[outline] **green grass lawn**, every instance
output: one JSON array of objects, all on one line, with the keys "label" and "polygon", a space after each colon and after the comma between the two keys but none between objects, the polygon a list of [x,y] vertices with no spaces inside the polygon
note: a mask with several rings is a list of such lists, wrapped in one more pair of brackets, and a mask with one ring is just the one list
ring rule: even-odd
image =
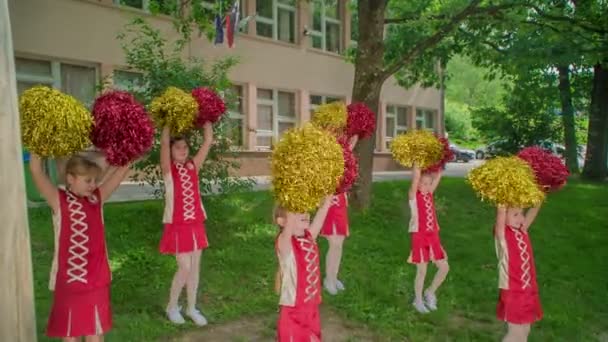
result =
[{"label": "green grass lawn", "polygon": [[[494,315],[497,295],[497,272],[492,233],[494,209],[479,202],[462,179],[446,179],[442,181],[436,197],[443,244],[449,256],[451,271],[439,294],[439,312],[423,316],[414,313],[411,306],[415,268],[405,262],[410,247],[406,228],[409,215],[406,205],[407,182],[375,183],[373,206],[368,213],[351,213],[351,236],[346,242],[341,277],[348,289],[338,297],[323,296],[326,303],[348,320],[366,325],[385,340],[438,341],[497,341],[503,330]],[[572,181],[563,191],[551,195],[531,230],[535,253],[540,291],[545,318],[533,327],[530,341],[592,341],[608,331],[608,187]],[[272,290],[276,265],[274,250],[275,227],[270,224],[272,201],[268,192],[258,192],[206,198],[205,203],[210,217],[207,226],[211,247],[204,253],[200,305],[212,325],[252,315],[268,315],[269,322],[276,313],[277,299]],[[113,274],[113,293],[114,328],[108,336],[109,341],[155,341],[195,328],[191,325],[177,328],[167,323],[163,314],[170,280],[174,271],[174,258],[158,254],[157,246],[161,233],[162,202],[157,201],[110,205],[105,206],[106,230]],[[39,336],[42,341],[51,299],[47,286],[52,253],[52,230],[48,209],[30,210],[30,217]],[[324,252],[327,242],[320,240]]]}]

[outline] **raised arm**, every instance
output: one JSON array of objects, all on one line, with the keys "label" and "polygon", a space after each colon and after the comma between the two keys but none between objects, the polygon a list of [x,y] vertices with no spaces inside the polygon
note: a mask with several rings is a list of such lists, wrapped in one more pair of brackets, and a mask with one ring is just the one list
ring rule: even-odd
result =
[{"label": "raised arm", "polygon": [[322,204],[315,215],[314,219],[311,223],[309,230],[313,238],[316,239],[319,234],[321,230],[329,209],[332,203],[333,195],[330,195],[325,198]]},{"label": "raised arm", "polygon": [[42,166],[42,161],[40,157],[34,154],[31,154],[30,163],[30,169],[34,183],[42,196],[46,201],[50,207],[54,212],[58,212],[59,208],[59,201],[57,187],[53,184],[45,173]]},{"label": "raised arm", "polygon": [[359,138],[358,135],[354,135],[349,139],[349,143],[351,151],[354,150],[355,147],[357,143]]},{"label": "raised arm", "polygon": [[99,187],[100,194],[102,203],[106,201],[118,187],[126,176],[130,168],[130,164],[126,166],[120,167],[113,170],[109,176],[107,176],[105,180]]},{"label": "raised arm", "polygon": [[433,177],[433,181],[431,187],[431,192],[434,193],[440,182],[442,175],[442,171],[440,170],[436,172],[435,177]]},{"label": "raised arm", "polygon": [[200,169],[206,158],[212,145],[213,141],[213,130],[212,123],[208,122],[203,125],[203,137],[204,141],[200,148],[196,154],[193,158],[193,161],[197,169]]},{"label": "raised arm", "polygon": [[522,229],[527,232],[527,231],[532,224],[536,218],[539,212],[540,208],[540,203],[538,206],[531,208],[527,211]]},{"label": "raised arm", "polygon": [[409,191],[409,199],[411,200],[415,198],[418,187],[421,177],[421,171],[416,164],[413,168],[412,171],[412,180],[411,185]]},{"label": "raised arm", "polygon": [[171,163],[170,140],[170,127],[164,126],[161,133],[160,144],[161,144],[160,151],[160,162],[161,170],[163,175],[167,174],[171,172]]},{"label": "raised arm", "polygon": [[505,229],[506,223],[506,212],[507,210],[505,206],[501,205],[500,204],[497,208],[496,220],[495,225],[495,230],[497,234],[501,234],[504,229]]}]

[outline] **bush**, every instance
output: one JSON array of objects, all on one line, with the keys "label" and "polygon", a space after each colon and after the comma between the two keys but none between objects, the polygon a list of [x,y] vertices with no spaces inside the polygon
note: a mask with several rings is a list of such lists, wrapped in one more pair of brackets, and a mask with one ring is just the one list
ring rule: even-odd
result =
[{"label": "bush", "polygon": [[459,102],[451,101],[447,101],[445,111],[445,122],[446,130],[449,134],[450,140],[458,141],[465,141],[467,142],[479,140],[479,132],[472,126],[471,119],[471,114],[469,106]]},{"label": "bush", "polygon": [[[228,71],[238,63],[237,58],[231,57],[217,60],[209,66],[201,59],[194,58],[182,59],[184,49],[189,38],[185,35],[180,39],[170,44],[166,38],[162,37],[159,30],[152,28],[143,18],[137,18],[125,27],[125,31],[118,35],[129,66],[142,74],[142,81],[128,86],[129,90],[143,103],[148,106],[152,100],[170,86],[174,86],[189,92],[195,87],[204,86],[213,89],[223,96],[229,109],[234,109],[237,103],[236,96],[231,89],[232,84],[227,76]],[[214,125],[215,142],[199,175],[201,193],[211,193],[214,183],[220,192],[225,192],[250,189],[253,184],[253,180],[231,177],[230,172],[239,168],[240,164],[233,159],[237,155],[232,149],[231,133],[235,130],[226,114],[221,121]],[[160,147],[159,132],[157,132],[153,149],[146,159],[135,164],[136,178],[144,181],[157,189],[154,193],[159,197],[163,191],[163,180],[159,165],[159,153]],[[189,140],[193,154],[202,144],[202,135],[200,131],[192,131]]]}]

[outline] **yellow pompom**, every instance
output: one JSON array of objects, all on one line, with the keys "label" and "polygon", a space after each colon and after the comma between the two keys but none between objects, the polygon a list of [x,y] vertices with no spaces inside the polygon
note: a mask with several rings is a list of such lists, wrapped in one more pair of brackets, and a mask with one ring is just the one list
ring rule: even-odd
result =
[{"label": "yellow pompom", "polygon": [[520,158],[514,156],[512,157],[500,157],[487,161],[485,164],[470,171],[467,177],[468,181],[483,200],[487,200],[497,205],[505,205],[509,207],[518,207],[525,208],[535,206],[543,202],[545,195],[541,190],[535,180],[534,172],[528,164]]},{"label": "yellow pompom", "polygon": [[408,167],[412,167],[415,163],[419,168],[424,169],[438,162],[443,156],[443,146],[439,139],[431,132],[424,130],[414,130],[397,136],[391,143],[390,148],[394,159],[403,166]]},{"label": "yellow pompom", "polygon": [[344,163],[342,147],[338,144],[335,138],[328,133],[310,124],[306,124],[304,127],[289,130],[285,133],[280,141],[276,144],[271,156],[272,185],[275,198],[280,205],[293,212],[302,213],[310,211],[316,208],[324,197],[333,193],[340,181],[344,171]]},{"label": "yellow pompom", "polygon": [[342,131],[345,127],[347,122],[347,109],[346,105],[342,102],[332,102],[334,103],[324,104],[319,106],[315,111],[312,119],[312,123],[319,128],[333,132],[338,132]]},{"label": "yellow pompom", "polygon": [[177,135],[186,133],[193,128],[198,109],[198,105],[195,99],[188,93],[175,87],[169,87],[162,95],[154,99],[150,106],[150,112],[154,121],[159,128],[170,126],[172,135]]},{"label": "yellow pompom", "polygon": [[25,146],[29,151],[42,157],[53,158],[71,155],[86,148],[91,145],[89,136],[92,128],[93,120],[89,111],[77,100],[71,96],[62,93],[57,90],[44,86],[36,86],[27,90],[21,95],[19,104],[21,117],[22,138]]}]

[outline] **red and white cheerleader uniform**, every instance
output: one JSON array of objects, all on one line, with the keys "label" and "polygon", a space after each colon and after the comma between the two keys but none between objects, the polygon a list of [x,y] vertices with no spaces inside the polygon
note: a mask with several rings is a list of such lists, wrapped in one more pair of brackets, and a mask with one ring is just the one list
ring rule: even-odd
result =
[{"label": "red and white cheerleader uniform", "polygon": [[332,204],[329,209],[323,224],[321,235],[326,236],[337,235],[349,237],[348,212],[348,199],[346,193],[342,193],[333,196],[332,200]]},{"label": "red and white cheerleader uniform", "polygon": [[321,328],[319,312],[319,306],[321,302],[321,288],[318,245],[307,229],[303,237],[292,237],[292,252],[283,259],[277,249],[281,271],[280,310],[277,326],[277,342],[308,342],[321,341]]},{"label": "red and white cheerleader uniform", "polygon": [[530,324],[541,319],[543,314],[539,297],[534,259],[529,235],[522,230],[513,228],[507,225],[501,235],[495,232],[495,244],[498,261],[499,279],[499,297],[497,307],[497,318],[512,324]]},{"label": "red and white cheerleader uniform", "polygon": [[414,264],[424,263],[446,259],[447,255],[441,244],[439,233],[440,228],[437,221],[433,195],[431,192],[424,194],[417,190],[415,198],[409,201],[411,212],[411,217],[409,226],[409,230],[411,237],[411,250],[408,258],[408,262]]},{"label": "red and white cheerleader uniform", "polygon": [[89,197],[79,197],[67,190],[58,189],[60,210],[53,214],[53,221],[55,237],[55,244],[49,287],[54,293],[53,303],[47,326],[47,336],[59,338],[99,335],[105,334],[112,326],[110,295],[111,272],[109,266],[105,237],[101,198],[98,189]]},{"label": "red and white cheerleader uniform", "polygon": [[165,189],[165,207],[163,219],[164,231],[160,243],[160,252],[164,254],[173,254],[186,253],[207,248],[208,242],[204,223],[206,219],[206,214],[202,202],[200,194],[197,168],[193,162],[190,160],[185,163],[172,162],[170,173],[164,175]]}]

